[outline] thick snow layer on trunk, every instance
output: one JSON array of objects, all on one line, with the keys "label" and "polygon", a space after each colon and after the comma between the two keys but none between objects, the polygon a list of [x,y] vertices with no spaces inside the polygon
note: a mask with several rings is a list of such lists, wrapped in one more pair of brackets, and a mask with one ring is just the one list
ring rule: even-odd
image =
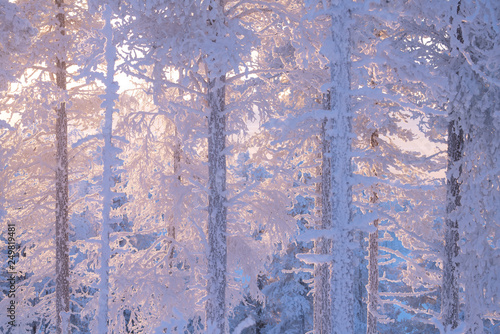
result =
[{"label": "thick snow layer on trunk", "polygon": [[225,99],[225,76],[209,80],[208,103],[210,110],[208,138],[209,189],[208,224],[208,274],[206,311],[207,333],[219,334],[226,333],[226,314],[225,299],[227,254],[226,231],[227,219],[226,196],[226,158],[224,153],[225,145],[225,126],[226,121],[224,113]]},{"label": "thick snow layer on trunk", "polygon": [[234,330],[233,334],[240,334],[242,333],[244,329],[254,326],[256,323],[254,319],[250,316],[249,316],[238,325]]},{"label": "thick snow layer on trunk", "polygon": [[332,20],[331,29],[331,41],[325,41],[321,51],[330,59],[331,81],[324,108],[330,110],[329,114],[324,120],[322,126],[322,219],[321,228],[333,230],[334,242],[323,237],[316,242],[316,253],[322,254],[329,253],[333,256],[330,264],[318,264],[315,269],[315,284],[314,327],[315,333],[333,333],[346,334],[354,332],[354,298],[353,235],[351,223],[351,190],[350,186],[351,170],[351,136],[350,69],[350,11],[345,2],[330,6]]},{"label": "thick snow layer on trunk", "polygon": [[[329,263],[320,263],[315,265],[314,272],[314,303],[313,307],[314,319],[314,332],[318,334],[332,333],[331,310],[331,255],[332,239],[325,237],[318,238],[315,244],[315,253],[319,255],[328,257]],[[321,133],[322,162],[321,167],[321,191],[317,191],[321,194],[321,201],[317,201],[321,208],[321,222],[319,228],[322,230],[329,230],[332,228],[331,197],[332,193],[331,184],[331,143],[326,140],[325,129],[326,119],[322,122]],[[323,108],[327,110],[331,109],[330,100],[330,94],[324,94],[323,101]]]},{"label": "thick snow layer on trunk", "polygon": [[[57,109],[56,130],[56,234],[55,238],[56,244],[56,330],[57,334],[68,333],[68,322],[63,320],[65,312],[69,312],[69,262],[68,229],[68,206],[69,202],[68,183],[68,163],[67,140],[67,122],[66,103],[62,101]],[[59,89],[65,91],[66,89],[66,64],[64,60],[57,58],[56,63],[57,70],[56,75],[56,81]],[[59,24],[58,28],[62,36],[65,35],[65,18],[62,0],[56,0],[56,5],[60,12],[55,15]],[[63,50],[59,50],[60,54],[64,54]]]},{"label": "thick snow layer on trunk", "polygon": [[109,242],[110,226],[110,215],[113,196],[112,188],[114,184],[112,177],[112,168],[116,159],[115,154],[116,149],[112,146],[112,118],[115,101],[118,97],[117,93],[118,87],[114,81],[115,67],[116,49],[113,43],[113,34],[111,22],[112,16],[112,9],[107,5],[103,15],[106,22],[103,33],[106,39],[106,47],[105,54],[107,65],[107,69],[105,83],[106,86],[103,98],[103,106],[105,106],[105,117],[103,130],[103,135],[104,143],[102,157],[103,163],[102,199],[103,203],[101,236],[101,247],[99,277],[99,294],[98,313],[97,317],[99,333],[108,333],[108,310],[109,288],[109,260],[111,256],[111,251]]},{"label": "thick snow layer on trunk", "polygon": [[331,56],[331,76],[332,82],[330,100],[332,116],[328,118],[325,124],[325,141],[330,147],[327,158],[331,159],[331,188],[329,197],[330,201],[325,205],[332,206],[324,212],[331,212],[332,226],[337,232],[332,248],[333,257],[331,279],[332,291],[332,333],[345,334],[354,333],[354,299],[353,234],[351,224],[351,190],[350,186],[351,166],[351,137],[350,68],[350,10],[344,3],[332,8],[332,21],[331,30],[333,43],[330,47]]}]

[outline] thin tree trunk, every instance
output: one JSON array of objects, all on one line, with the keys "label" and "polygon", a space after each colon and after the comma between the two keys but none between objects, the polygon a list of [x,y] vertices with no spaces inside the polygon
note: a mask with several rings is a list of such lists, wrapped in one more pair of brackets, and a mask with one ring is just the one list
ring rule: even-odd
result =
[{"label": "thin tree trunk", "polygon": [[462,173],[462,168],[461,161],[463,154],[463,150],[464,140],[463,131],[458,124],[459,119],[452,119],[449,124],[448,131],[448,144],[447,199],[447,215],[445,227],[445,253],[443,273],[442,297],[442,309],[443,325],[446,327],[451,326],[451,330],[458,326],[459,301],[458,276],[458,262],[457,258],[459,253],[458,241],[459,237],[458,226],[458,221],[454,215],[455,211],[460,205],[460,183],[459,179]]},{"label": "thin tree trunk", "polygon": [[[56,250],[56,334],[69,333],[69,266],[68,211],[69,194],[68,191],[68,164],[67,141],[67,119],[66,106],[65,102],[61,102],[57,109],[56,130],[56,147],[57,145],[56,157]],[[63,91],[66,91],[66,79],[67,75],[65,58],[66,58],[65,50],[59,50],[60,54],[56,55],[56,80],[58,88]],[[63,5],[63,0],[55,0],[58,11],[56,17],[59,24],[58,29],[63,40],[65,33],[65,17]]]},{"label": "thin tree trunk", "polygon": [[[368,283],[367,288],[368,292],[367,311],[367,334],[374,334],[378,333],[377,328],[377,320],[378,294],[379,280],[378,257],[378,238],[379,230],[378,231],[379,220],[378,219],[373,222],[373,226],[377,229],[375,232],[369,234],[369,240],[368,251],[369,255],[368,274]],[[374,149],[378,146],[378,131],[374,131],[371,137],[371,148]],[[378,195],[375,188],[374,190],[370,202],[374,204],[378,202]],[[378,177],[378,172],[376,167],[373,168],[374,176]]]},{"label": "thin tree trunk", "polygon": [[[174,242],[176,237],[176,232],[175,223],[178,217],[175,214],[176,201],[174,199],[174,208],[170,215],[164,214],[162,215],[162,219],[167,224],[167,236],[172,240],[168,242],[169,246],[168,254],[169,264],[169,268],[173,268],[173,259],[175,252]],[[153,72],[153,96],[154,102],[158,109],[159,113],[165,113],[160,97],[163,93],[162,91],[163,67],[159,61],[154,63]],[[181,186],[181,142],[178,136],[177,127],[178,126],[174,125],[174,132],[175,142],[173,150],[173,164],[174,188],[177,189]],[[182,89],[178,88],[178,94],[182,95]],[[179,82],[181,82],[181,73],[179,73]],[[174,190],[174,195],[178,191]],[[171,270],[169,272],[171,275]]]},{"label": "thin tree trunk", "polygon": [[[177,132],[177,127],[175,127],[175,144],[173,153],[174,181],[174,186],[177,190],[181,185],[181,142]],[[170,246],[169,253],[169,265],[172,269],[172,261],[174,256],[175,250],[173,243],[176,237],[176,232],[175,223],[177,218],[173,212],[171,218],[168,223],[167,229],[167,233],[168,237],[172,239]]]},{"label": "thin tree trunk", "polygon": [[108,333],[108,311],[109,289],[109,260],[111,256],[111,250],[109,242],[110,228],[110,216],[113,194],[111,189],[114,185],[114,181],[112,175],[112,168],[114,164],[116,148],[112,145],[112,119],[115,101],[118,97],[117,93],[118,87],[114,81],[116,49],[113,43],[113,32],[111,23],[112,13],[110,6],[106,6],[104,13],[105,22],[104,33],[106,40],[106,48],[105,53],[107,64],[107,69],[105,83],[106,87],[105,92],[104,102],[106,106],[103,133],[104,145],[102,154],[103,164],[103,174],[102,195],[103,205],[101,235],[101,249],[100,260],[101,266],[99,272],[100,280],[99,284],[98,325],[98,333]]},{"label": "thin tree trunk", "polygon": [[[172,274],[172,269],[174,265],[175,248],[174,244],[176,237],[176,221],[178,221],[178,215],[176,215],[177,208],[175,208],[181,204],[174,201],[174,207],[169,217],[167,224],[167,237],[170,238],[168,254],[169,274]],[[181,142],[178,137],[177,128],[175,125],[175,141],[173,153],[173,165],[174,173],[173,171],[174,181],[174,195],[178,192],[181,186]]]},{"label": "thin tree trunk", "polygon": [[379,221],[378,219],[373,222],[374,227],[377,228],[375,232],[369,234],[369,259],[368,290],[367,313],[367,334],[374,334],[378,333],[377,328],[377,323],[378,291],[379,281],[378,258],[378,227]]},{"label": "thin tree trunk", "polygon": [[208,138],[209,187],[208,226],[208,243],[209,247],[208,260],[207,305],[206,303],[207,329],[209,334],[221,334],[226,332],[225,320],[226,314],[225,298],[226,278],[227,252],[226,233],[227,219],[226,196],[226,158],[224,153],[225,145],[225,128],[226,122],[224,113],[225,99],[225,76],[209,80],[208,95],[208,102],[210,110]]},{"label": "thin tree trunk", "polygon": [[[331,263],[321,263],[315,265],[314,272],[314,303],[313,308],[314,334],[328,334],[332,333],[331,306]],[[327,139],[325,128],[328,119],[325,118],[322,123],[320,136],[321,144],[321,155],[322,161],[320,175],[321,173],[321,183],[317,184],[317,191],[318,195],[317,206],[321,211],[321,222],[318,227],[322,230],[328,230],[332,228],[332,198],[331,180],[332,168],[332,156],[330,152],[331,144]],[[315,242],[315,254],[331,254],[332,241],[330,238],[322,237]],[[328,93],[323,95],[323,109],[327,110],[331,110],[330,99],[330,94]]]},{"label": "thin tree trunk", "polygon": [[[462,161],[464,142],[464,134],[460,122],[460,118],[457,112],[450,112],[450,120],[448,126],[448,153],[446,213],[447,215],[445,223],[445,252],[443,272],[443,278],[441,298],[441,308],[443,324],[445,328],[450,327],[454,330],[458,325],[459,303],[458,270],[458,256],[459,252],[458,241],[459,237],[458,224],[455,211],[460,205],[460,179],[462,172]],[[456,32],[456,37],[460,44],[464,42],[460,26]],[[459,14],[460,10],[461,1],[459,0],[457,4],[457,9],[456,13]]]}]

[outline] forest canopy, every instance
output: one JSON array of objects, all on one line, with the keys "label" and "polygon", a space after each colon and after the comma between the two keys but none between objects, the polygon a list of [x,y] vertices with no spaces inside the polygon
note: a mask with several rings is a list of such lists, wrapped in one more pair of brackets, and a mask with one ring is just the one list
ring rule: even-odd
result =
[{"label": "forest canopy", "polygon": [[500,2],[491,0],[0,0],[0,247],[1,251],[0,333],[206,333],[210,334],[491,333],[500,331]]}]

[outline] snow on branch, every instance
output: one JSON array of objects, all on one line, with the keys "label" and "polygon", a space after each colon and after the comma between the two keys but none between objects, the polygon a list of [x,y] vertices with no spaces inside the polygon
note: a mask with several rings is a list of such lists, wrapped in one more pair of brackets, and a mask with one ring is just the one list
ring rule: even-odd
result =
[{"label": "snow on branch", "polygon": [[248,317],[238,324],[234,330],[233,334],[241,334],[243,330],[250,327],[255,325],[256,323],[254,319],[250,316],[248,316]]},{"label": "snow on branch", "polygon": [[304,254],[296,254],[296,258],[302,261],[307,264],[319,264],[328,263],[332,261],[332,255],[328,254],[306,254],[302,253]]},{"label": "snow on branch", "polygon": [[9,130],[14,130],[14,128],[9,125],[6,121],[0,119],[0,128],[5,128]]},{"label": "snow on branch", "polygon": [[102,140],[103,138],[102,132],[101,134],[99,134],[87,136],[78,140],[78,141],[73,144],[72,143],[72,148],[76,148],[80,146],[85,143],[94,139],[98,139]]}]

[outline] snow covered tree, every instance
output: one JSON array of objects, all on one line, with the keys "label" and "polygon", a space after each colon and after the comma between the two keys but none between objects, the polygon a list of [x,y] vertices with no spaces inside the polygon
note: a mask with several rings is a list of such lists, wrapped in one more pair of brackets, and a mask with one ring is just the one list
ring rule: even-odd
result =
[{"label": "snow covered tree", "polygon": [[498,292],[491,278],[496,274],[494,270],[482,275],[488,263],[499,258],[499,248],[486,240],[485,235],[493,236],[498,234],[498,228],[488,222],[498,214],[498,208],[491,206],[488,198],[496,198],[498,194],[498,175],[494,175],[495,162],[483,154],[487,152],[495,156],[498,146],[498,116],[499,66],[490,62],[498,56],[498,38],[499,34],[498,19],[500,8],[489,1],[466,1],[458,0],[451,9],[450,24],[448,29],[452,59],[450,74],[450,94],[448,136],[447,209],[445,243],[445,254],[442,297],[442,321],[446,332],[459,327],[461,306],[460,285],[464,288],[464,297],[465,330],[469,333],[482,333],[484,329],[483,321],[499,305],[492,302],[489,296]]},{"label": "snow covered tree", "polygon": [[[23,68],[24,64],[18,61],[25,58],[23,54],[27,51],[31,43],[31,38],[36,33],[27,20],[19,16],[19,9],[15,4],[5,0],[0,1],[0,29],[1,33],[0,46],[0,101],[3,105],[9,103],[9,84],[16,83],[17,79],[16,77]],[[17,137],[13,127],[4,118],[8,119],[7,115],[0,114],[0,123],[2,146],[2,152],[1,157],[3,166],[8,165],[8,159],[15,151],[16,144],[9,141]],[[2,176],[2,195],[0,195],[0,220],[3,215],[3,210],[5,198],[4,192],[7,188],[7,182],[6,174]]]},{"label": "snow covered tree", "polygon": [[[315,264],[315,271],[314,275],[315,281],[314,285],[315,289],[314,298],[314,316],[315,332],[320,333],[333,333],[331,315],[332,310],[331,303],[331,263],[326,263]],[[322,161],[320,174],[321,178],[320,186],[321,186],[320,196],[321,200],[321,221],[320,228],[324,230],[332,229],[331,212],[331,205],[329,199],[331,199],[331,174],[332,172],[330,148],[326,135],[326,119],[322,121],[321,130],[321,153]],[[316,241],[315,250],[317,254],[329,255],[332,250],[332,239],[325,237],[321,237]],[[324,109],[330,111],[331,107],[330,103],[330,94],[325,94],[323,104]]]},{"label": "snow covered tree", "polygon": [[350,226],[352,216],[351,209],[351,190],[349,180],[351,176],[351,112],[350,89],[351,43],[350,39],[351,9],[346,1],[335,4],[330,4],[324,9],[326,14],[330,16],[330,33],[323,45],[322,52],[330,61],[328,68],[332,79],[327,85],[328,93],[325,97],[324,108],[329,112],[322,122],[321,140],[322,144],[321,191],[322,200],[321,209],[322,218],[321,229],[327,234],[323,238],[327,239],[333,237],[332,241],[322,241],[324,249],[320,252],[326,255],[325,261],[327,266],[321,264],[316,273],[317,282],[322,284],[315,285],[315,312],[315,332],[320,333],[354,333],[354,291],[353,252],[353,232]]},{"label": "snow covered tree", "polygon": [[[498,283],[500,195],[499,41],[500,6],[492,0],[413,1],[165,0],[82,1],[62,0],[0,0],[0,220],[16,222],[19,251],[16,320],[20,330],[35,332],[220,333],[291,333],[426,332],[494,332],[500,325]],[[10,301],[0,292],[0,308]]]},{"label": "snow covered tree", "polygon": [[[486,65],[494,57],[499,47],[494,38],[498,35],[498,7],[488,1],[458,1],[430,9],[427,1],[415,3],[406,7],[405,23],[412,27],[416,35],[425,36],[428,40],[419,42],[420,48],[408,40],[408,50],[427,62],[419,62],[422,71],[409,75],[414,78],[419,76],[421,81],[433,88],[429,94],[439,97],[447,112],[440,114],[441,107],[427,113],[432,125],[429,130],[425,130],[429,137],[446,138],[443,143],[447,146],[446,192],[444,222],[444,248],[442,252],[441,310],[440,321],[435,320],[436,327],[445,332],[456,330],[471,332],[482,332],[484,323],[480,318],[491,316],[491,303],[484,293],[492,286],[490,278],[493,273],[479,274],[476,270],[483,265],[477,263],[478,257],[487,262],[497,257],[498,247],[485,241],[484,234],[496,235],[496,229],[484,221],[487,215],[496,216],[496,211],[473,184],[483,187],[492,199],[496,196],[494,189],[498,181],[490,173],[483,155],[485,142],[494,143],[498,132],[494,115],[495,93],[498,87],[498,66]],[[478,255],[477,247],[488,251],[483,255]],[[416,16],[425,17],[424,21],[415,20]],[[489,140],[478,133],[488,133]],[[460,321],[462,311],[465,322]],[[496,151],[494,144],[488,147]],[[477,245],[489,243],[487,247]],[[489,305],[484,308],[477,305]],[[446,122],[446,126],[438,125]],[[490,165],[496,164],[491,160]],[[478,277],[483,277],[479,282]]]},{"label": "snow covered tree", "polygon": [[[224,111],[226,106],[226,91],[225,86],[226,74],[219,64],[221,55],[212,50],[213,54],[208,53],[207,84],[207,101],[210,112],[208,119],[208,185],[209,189],[208,200],[208,269],[206,319],[206,329],[208,334],[226,333],[226,294],[227,248],[226,233],[227,225],[226,168],[226,118]],[[214,44],[211,49],[215,50],[220,47],[224,37],[224,26],[223,1],[211,1],[208,6],[207,24],[214,29],[209,34]]]},{"label": "snow covered tree", "polygon": [[103,168],[102,185],[102,212],[100,262],[99,275],[99,296],[97,320],[98,320],[97,331],[101,333],[108,333],[109,291],[109,277],[110,271],[109,262],[111,257],[110,238],[110,229],[111,221],[110,212],[112,208],[114,197],[112,191],[115,182],[113,172],[118,167],[119,161],[116,156],[118,149],[112,144],[113,134],[113,113],[117,111],[114,105],[118,98],[118,84],[114,81],[115,73],[115,62],[117,55],[111,21],[113,17],[113,11],[111,5],[105,5],[102,13],[105,24],[103,28],[103,35],[106,40],[105,44],[104,57],[106,61],[106,72],[104,77],[105,93],[102,97],[103,102],[101,106],[105,108],[104,115],[104,124],[102,129],[102,133],[104,144],[102,151]]},{"label": "snow covered tree", "polygon": [[323,185],[322,190],[323,199],[322,210],[332,221],[331,226],[324,226],[334,230],[334,238],[331,253],[333,257],[331,272],[332,287],[331,316],[333,333],[352,333],[354,329],[353,261],[352,254],[353,231],[349,226],[351,222],[351,192],[349,180],[351,173],[351,161],[350,157],[351,147],[351,112],[350,89],[351,82],[350,71],[350,31],[351,21],[349,4],[345,2],[330,8],[332,17],[331,28],[333,47],[323,51],[331,61],[329,66],[332,80],[329,97],[332,116],[325,119],[325,136],[323,145],[327,147],[323,157],[331,161],[324,166],[330,169],[329,179],[322,182],[330,183],[331,189]]},{"label": "snow covered tree", "polygon": [[[442,331],[449,331],[460,328],[460,309],[464,310],[467,330],[473,331],[482,328],[479,313],[488,314],[486,310],[481,311],[467,302],[461,307],[461,292],[462,287],[466,297],[471,290],[476,292],[477,275],[468,276],[478,267],[477,263],[465,270],[466,263],[479,257],[474,252],[468,253],[461,249],[461,245],[477,244],[482,238],[471,232],[482,230],[494,235],[496,231],[486,224],[477,224],[484,219],[481,215],[487,212],[494,215],[495,210],[486,206],[482,196],[471,190],[469,180],[476,179],[478,170],[483,170],[484,179],[493,184],[497,181],[484,169],[480,168],[478,154],[485,149],[478,149],[485,137],[475,135],[480,127],[494,139],[496,133],[495,126],[484,128],[484,121],[491,113],[496,79],[496,66],[484,66],[494,56],[495,14],[478,14],[488,12],[495,13],[495,6],[488,2],[478,2],[458,1],[451,4],[441,4],[431,9],[426,1],[401,6],[399,22],[407,33],[404,39],[394,40],[401,55],[412,54],[414,62],[414,70],[408,71],[409,62],[392,64],[398,71],[398,78],[421,83],[407,86],[420,90],[425,87],[422,98],[415,95],[417,104],[411,100],[424,116],[420,128],[431,139],[443,147],[448,147],[447,199],[440,201],[446,204],[436,208],[434,215],[439,223],[439,216],[444,218],[442,239],[426,237],[428,245],[427,256],[435,257],[434,264],[443,266],[443,278],[436,282],[436,271],[426,267],[426,276],[434,278],[428,283],[441,285],[441,317],[435,310],[419,311],[423,314],[427,313],[432,317],[427,319]],[[488,249],[489,261],[495,257],[495,248],[490,245]],[[482,282],[483,288],[489,286],[489,272]],[[437,170],[428,165],[420,165],[421,170]],[[472,228],[466,232],[465,227],[480,226],[479,230]],[[476,21],[477,17],[487,18],[482,22]],[[443,116],[447,116],[447,126],[442,126],[445,120]],[[444,240],[444,249],[440,252],[440,245]],[[483,212],[477,215],[469,212]],[[425,208],[422,202],[420,210]],[[474,296],[481,295],[473,291]],[[430,107],[427,111],[422,106]],[[494,116],[489,123],[494,123]],[[413,244],[418,245],[415,238]]]},{"label": "snow covered tree", "polygon": [[[355,112],[353,127],[357,136],[353,141],[354,160],[356,172],[353,194],[355,207],[365,215],[364,219],[375,220],[372,228],[359,224],[360,231],[369,232],[367,246],[373,250],[375,242],[380,243],[378,258],[369,257],[369,280],[376,280],[381,292],[373,291],[368,281],[368,306],[367,331],[374,331],[373,324],[380,323],[379,331],[387,330],[397,313],[416,313],[423,317],[412,317],[429,323],[432,316],[436,316],[435,302],[431,311],[419,306],[419,296],[425,296],[429,300],[436,299],[439,271],[432,269],[438,261],[439,226],[434,220],[440,209],[435,201],[426,200],[441,195],[444,188],[435,179],[435,171],[444,168],[443,153],[431,147],[416,148],[415,144],[422,135],[416,128],[418,118],[425,125],[428,111],[443,112],[440,108],[439,88],[435,91],[436,83],[431,80],[423,80],[426,52],[431,53],[439,48],[436,44],[429,46],[422,42],[422,36],[428,32],[419,31],[409,22],[405,21],[405,15],[411,17],[403,3],[393,2],[371,3],[368,12],[361,7],[353,13],[358,28],[353,34],[354,45],[352,70],[355,100],[353,108]],[[378,270],[382,275],[370,275]],[[378,231],[384,231],[379,237]],[[427,74],[426,79],[433,75]]]},{"label": "snow covered tree", "polygon": [[[69,333],[69,309],[70,305],[69,268],[69,242],[68,238],[69,220],[68,222],[69,208],[68,169],[68,155],[67,142],[68,132],[66,105],[66,101],[60,103],[56,110],[57,114],[56,127],[55,131],[56,135],[56,318],[57,334]],[[67,82],[66,63],[66,52],[67,46],[65,45],[66,27],[65,23],[66,17],[63,0],[56,0],[56,5],[57,11],[56,16],[58,23],[56,30],[60,36],[55,40],[59,47],[56,50],[56,82],[57,86],[62,92],[66,91]]]},{"label": "snow covered tree", "polygon": [[[256,68],[255,56],[251,51],[259,47],[259,39],[255,36],[258,29],[270,29],[268,23],[274,10],[281,15],[286,8],[283,4],[269,3],[269,8],[261,9],[257,3],[213,2],[199,3],[195,1],[186,3],[147,3],[140,9],[130,7],[133,12],[127,25],[134,34],[127,41],[129,50],[142,50],[143,57],[131,52],[124,68],[126,72],[149,83],[154,101],[162,117],[167,115],[178,140],[173,140],[172,134],[167,142],[178,147],[180,142],[183,160],[183,188],[193,192],[193,196],[207,192],[206,203],[197,208],[192,206],[186,226],[199,232],[199,226],[208,232],[207,239],[222,242],[227,234],[227,247],[235,249],[226,258],[215,256],[218,251],[224,253],[221,245],[210,246],[210,242],[197,244],[207,248],[207,261],[200,261],[190,267],[193,272],[208,269],[207,293],[213,297],[219,295],[216,300],[206,299],[207,323],[211,309],[218,314],[216,327],[220,329],[225,317],[220,318],[221,308],[212,306],[222,302],[222,285],[226,291],[225,305],[235,305],[234,301],[242,297],[233,282],[234,269],[243,266],[253,278],[249,289],[254,295],[260,292],[255,281],[265,255],[260,251],[275,241],[267,237],[260,240],[252,239],[252,231],[259,229],[263,221],[285,225],[290,219],[280,219],[287,213],[285,204],[279,215],[270,214],[271,209],[266,207],[266,200],[255,199],[252,195],[261,187],[259,182],[253,182],[240,189],[238,185],[245,184],[240,177],[228,172],[225,166],[238,155],[230,151],[247,151],[249,146],[240,141],[247,131],[245,123],[254,113],[254,106],[266,108],[266,102],[256,91],[257,84],[265,82],[245,76],[260,73],[265,74],[266,69]],[[172,28],[163,35],[157,36],[151,45],[149,37],[142,36],[142,27],[155,24],[159,22]],[[266,184],[272,184],[264,197],[277,201],[284,199],[281,190],[285,185],[266,180]],[[244,248],[257,255],[250,261]],[[209,209],[208,217],[202,215],[201,206]],[[222,284],[225,275],[231,277],[229,284]],[[208,158],[208,173],[201,164]],[[276,229],[270,228],[265,232],[278,234]],[[231,222],[223,234],[225,220]],[[281,180],[281,175],[273,174],[272,178]],[[219,264],[209,264],[218,257]],[[223,186],[219,183],[230,183],[231,187]],[[143,73],[141,67],[149,69]],[[162,17],[153,20],[149,17]],[[214,168],[221,170],[216,174]],[[202,241],[206,235],[200,235]],[[180,200],[177,205],[184,205]]]},{"label": "snow covered tree", "polygon": [[[9,163],[3,171],[10,178],[6,207],[8,217],[18,223],[18,236],[21,249],[19,263],[20,280],[18,288],[18,298],[20,313],[17,320],[19,328],[44,327],[53,332],[68,332],[71,319],[69,277],[71,264],[70,259],[70,205],[75,212],[79,210],[76,200],[75,189],[70,183],[78,179],[88,156],[82,152],[78,155],[67,145],[74,142],[79,135],[80,122],[92,107],[91,99],[81,99],[86,85],[76,85],[76,80],[68,79],[74,74],[74,70],[68,72],[68,67],[73,64],[75,52],[71,37],[77,35],[75,27],[83,26],[78,19],[83,14],[78,4],[49,1],[18,1],[19,13],[16,19],[18,24],[26,20],[36,29],[36,38],[25,45],[26,52],[18,55],[16,77],[19,84],[11,85],[6,93],[2,118],[8,119],[15,128],[21,142]],[[84,112],[68,115],[68,110],[78,110],[85,104]],[[86,125],[90,126],[94,120],[87,119]]]}]

